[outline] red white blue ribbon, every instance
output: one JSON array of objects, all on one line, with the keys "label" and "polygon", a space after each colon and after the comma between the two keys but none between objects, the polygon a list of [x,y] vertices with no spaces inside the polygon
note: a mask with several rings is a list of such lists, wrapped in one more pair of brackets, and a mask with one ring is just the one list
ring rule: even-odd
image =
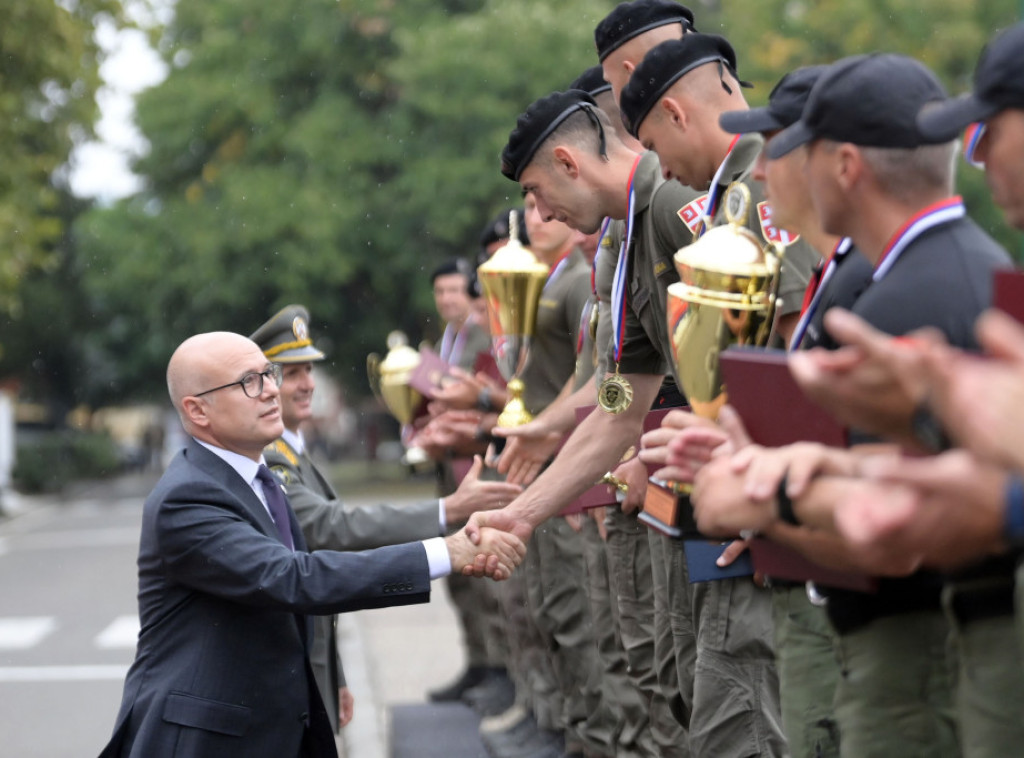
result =
[{"label": "red white blue ribbon", "polygon": [[964,217],[966,213],[961,196],[953,196],[937,202],[921,210],[905,222],[890,239],[885,248],[872,276],[874,282],[880,281],[891,269],[907,246],[924,232],[939,225]]},{"label": "red white blue ribbon", "polygon": [[721,183],[722,175],[732,152],[742,135],[736,135],[730,144],[725,158],[718,168],[712,180],[707,199],[695,236],[699,238],[708,230],[717,212],[723,189]]},{"label": "red white blue ribbon", "polygon": [[976,122],[971,124],[966,128],[963,139],[963,150],[965,161],[974,167],[984,169],[984,162],[976,159],[975,154],[977,147],[985,133],[987,125],[983,122]]},{"label": "red white blue ribbon", "polygon": [[790,344],[790,350],[797,350],[802,342],[810,322],[819,306],[824,291],[828,282],[833,275],[838,266],[839,261],[852,249],[852,240],[848,238],[842,238],[836,244],[826,263],[815,289],[812,298],[802,313],[793,334]]},{"label": "red white blue ribbon", "polygon": [[614,276],[612,291],[612,333],[614,348],[614,357],[617,364],[621,360],[623,341],[623,326],[625,322],[626,300],[626,280],[628,269],[628,256],[632,240],[634,225],[635,193],[634,182],[636,170],[640,160],[638,156],[630,173],[628,185],[628,198],[626,228],[626,235],[621,247]]}]

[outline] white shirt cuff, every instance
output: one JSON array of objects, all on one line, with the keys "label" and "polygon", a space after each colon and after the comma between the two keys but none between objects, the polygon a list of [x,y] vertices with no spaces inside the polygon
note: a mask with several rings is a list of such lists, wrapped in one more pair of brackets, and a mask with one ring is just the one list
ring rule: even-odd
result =
[{"label": "white shirt cuff", "polygon": [[447,524],[446,511],[445,498],[439,498],[439,534],[444,535],[447,530]]},{"label": "white shirt cuff", "polygon": [[421,542],[425,550],[428,562],[430,578],[432,580],[440,578],[451,574],[452,570],[451,561],[447,546],[444,538],[439,537],[428,539]]}]

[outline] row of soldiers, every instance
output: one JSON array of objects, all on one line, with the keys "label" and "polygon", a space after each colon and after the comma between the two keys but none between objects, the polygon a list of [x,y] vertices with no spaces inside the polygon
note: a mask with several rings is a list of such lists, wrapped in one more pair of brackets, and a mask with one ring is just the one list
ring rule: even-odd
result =
[{"label": "row of soldiers", "polygon": [[[1024,534],[1018,396],[1024,388],[1024,330],[991,308],[995,272],[1010,267],[1010,258],[969,216],[953,189],[959,133],[971,123],[964,147],[970,161],[984,165],[995,199],[1015,226],[1024,227],[1024,26],[999,35],[979,59],[974,94],[953,100],[923,63],[897,54],[870,54],[790,72],[776,85],[765,108],[748,108],[735,51],[723,37],[698,33],[692,11],[670,0],[634,0],[617,6],[594,30],[599,63],[565,90],[539,98],[519,117],[502,155],[502,173],[523,189],[531,248],[552,270],[540,302],[536,337],[524,377],[534,421],[516,429],[493,428],[502,389],[470,371],[447,387],[420,439],[437,450],[503,444],[493,465],[521,492],[505,507],[472,515],[468,530],[491,525],[530,540],[526,563],[506,584],[485,587],[488,597],[461,604],[491,651],[472,664],[510,675],[516,704],[481,725],[492,756],[1014,755],[1023,743],[1024,672],[1014,610],[1016,552]],[[738,414],[726,406],[713,420],[685,409],[685,364],[707,362],[709,353],[677,355],[670,333],[668,287],[679,281],[673,255],[737,213],[731,198],[750,193],[740,219],[766,249],[787,243],[776,290],[772,342],[789,350],[793,376],[807,394],[850,429],[845,449],[806,442],[770,449],[752,443]],[[748,545],[743,538],[707,555],[706,540],[757,534],[830,569],[877,578],[858,590],[726,571]],[[649,528],[640,517],[653,482],[693,483],[692,496],[681,501],[694,523],[670,534]],[[619,502],[577,514],[571,504],[602,478],[620,487]],[[676,407],[651,429],[649,412]],[[440,698],[466,691],[464,680]],[[763,403],[777,402],[766,385]]]}]

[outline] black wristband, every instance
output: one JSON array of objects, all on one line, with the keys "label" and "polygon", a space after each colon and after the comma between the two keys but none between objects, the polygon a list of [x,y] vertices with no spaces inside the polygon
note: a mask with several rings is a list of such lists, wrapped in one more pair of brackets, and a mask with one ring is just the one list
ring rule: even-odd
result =
[{"label": "black wristband", "polygon": [[779,483],[776,494],[777,504],[777,511],[779,520],[793,526],[801,526],[800,522],[797,517],[794,510],[792,501],[787,492],[788,482],[788,476],[784,475]]}]

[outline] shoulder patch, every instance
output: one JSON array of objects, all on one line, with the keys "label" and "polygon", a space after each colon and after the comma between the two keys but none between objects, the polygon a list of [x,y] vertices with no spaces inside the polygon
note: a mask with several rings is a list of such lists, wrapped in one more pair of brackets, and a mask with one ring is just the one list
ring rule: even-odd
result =
[{"label": "shoulder patch", "polygon": [[757,204],[757,211],[762,233],[766,240],[784,247],[791,245],[799,239],[799,235],[794,234],[783,229],[776,227],[772,222],[772,210],[770,204],[766,201],[762,201]]},{"label": "shoulder patch", "polygon": [[704,194],[681,208],[676,213],[693,234],[697,233],[701,218],[708,202],[708,195]]},{"label": "shoulder patch", "polygon": [[283,485],[288,485],[299,482],[298,480],[290,470],[283,466],[272,466],[270,469],[275,476],[280,480]]},{"label": "shoulder patch", "polygon": [[299,466],[298,457],[286,442],[281,439],[278,439],[266,446],[265,450],[282,456],[294,466]]}]

